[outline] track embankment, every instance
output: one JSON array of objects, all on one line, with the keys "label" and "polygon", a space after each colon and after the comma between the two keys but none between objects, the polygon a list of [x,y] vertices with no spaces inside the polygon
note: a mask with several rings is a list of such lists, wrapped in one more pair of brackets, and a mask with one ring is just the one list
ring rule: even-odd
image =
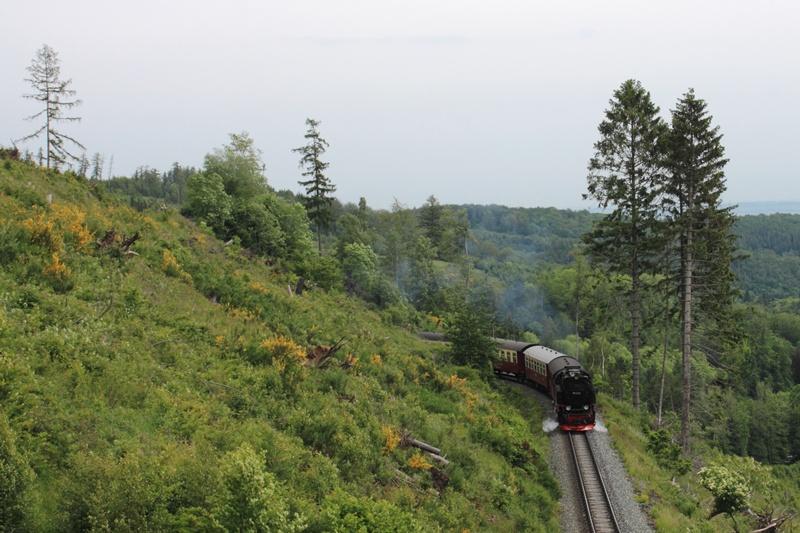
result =
[{"label": "track embankment", "polygon": [[[635,499],[635,493],[621,460],[612,446],[610,435],[602,429],[585,433],[585,438],[590,446],[597,466],[597,470],[604,483],[618,526],[618,530],[623,533],[646,533],[654,531],[647,516]],[[569,434],[556,429],[555,420],[546,421],[542,430],[549,430],[550,438],[550,451],[549,462],[551,470],[558,480],[562,493],[560,504],[561,510],[561,530],[570,533],[592,532],[591,525],[579,479],[576,470]],[[545,395],[529,387],[509,381],[506,386],[517,388],[538,401],[547,417],[552,411],[551,400]],[[602,417],[598,415],[599,427],[602,428]]]}]

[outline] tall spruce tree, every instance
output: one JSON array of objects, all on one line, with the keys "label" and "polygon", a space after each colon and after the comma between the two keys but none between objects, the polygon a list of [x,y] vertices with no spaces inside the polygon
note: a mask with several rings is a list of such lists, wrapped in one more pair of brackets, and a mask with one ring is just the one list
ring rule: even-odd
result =
[{"label": "tall spruce tree", "polygon": [[58,56],[57,52],[45,44],[37,52],[31,64],[27,69],[30,77],[25,79],[34,89],[33,93],[24,95],[25,98],[34,100],[40,103],[44,107],[40,111],[28,117],[28,121],[44,117],[44,124],[34,132],[19,140],[23,141],[38,138],[44,134],[45,138],[46,152],[45,156],[47,168],[55,168],[69,161],[77,161],[81,159],[68,150],[65,143],[69,142],[84,150],[84,146],[72,137],[56,129],[56,123],[81,121],[79,116],[64,116],[64,111],[80,105],[81,101],[73,98],[76,93],[70,87],[72,80],[61,80]]},{"label": "tall spruce tree", "polygon": [[306,122],[307,130],[304,136],[307,141],[306,145],[294,149],[291,151],[302,154],[298,165],[305,170],[301,174],[309,179],[298,181],[306,190],[303,199],[309,218],[315,225],[318,241],[318,248],[321,253],[321,231],[330,223],[331,213],[330,208],[333,200],[332,193],[336,191],[336,187],[325,175],[325,171],[330,164],[320,159],[330,144],[321,136],[318,127],[320,122],[307,117]]},{"label": "tall spruce tree", "polygon": [[672,123],[667,145],[667,165],[669,171],[663,185],[663,205],[666,216],[666,227],[675,251],[677,267],[673,272],[672,279],[680,295],[682,380],[681,446],[687,452],[690,444],[691,361],[695,329],[702,321],[721,322],[735,295],[731,266],[735,245],[732,229],[734,218],[730,207],[721,208],[721,197],[726,188],[724,168],[728,161],[725,157],[718,126],[712,126],[712,117],[707,113],[705,101],[696,97],[691,88],[678,102],[672,113]]},{"label": "tall spruce tree", "polygon": [[599,126],[600,139],[594,144],[595,152],[588,165],[588,193],[583,197],[596,199],[600,207],[613,209],[584,238],[591,257],[611,271],[626,274],[630,277],[629,306],[631,320],[632,396],[633,405],[638,408],[640,403],[640,346],[642,274],[652,269],[658,244],[655,239],[657,222],[657,186],[663,171],[660,145],[667,127],[658,116],[659,109],[652,101],[649,93],[637,80],[627,80],[614,92],[604,119]]},{"label": "tall spruce tree", "polygon": [[444,212],[444,208],[433,194],[432,194],[418,210],[420,227],[437,250],[441,244],[443,230],[442,221]]}]

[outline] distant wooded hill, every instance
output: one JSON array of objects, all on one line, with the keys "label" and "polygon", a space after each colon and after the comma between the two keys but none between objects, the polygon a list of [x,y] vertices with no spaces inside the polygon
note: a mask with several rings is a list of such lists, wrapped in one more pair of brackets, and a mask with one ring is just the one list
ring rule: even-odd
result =
[{"label": "distant wooded hill", "polygon": [[739,215],[743,215],[782,214],[800,214],[800,201],[763,201],[761,202],[743,202],[738,204],[734,211]]},{"label": "distant wooded hill", "polygon": [[[565,264],[570,261],[570,251],[580,238],[602,214],[551,208],[512,208],[494,205],[485,206],[467,205],[461,207],[466,210],[473,238],[469,252],[480,259],[494,258],[505,261],[519,261],[531,264],[544,262]],[[800,214],[740,215],[735,227],[740,246],[747,258],[737,262],[734,267],[745,300],[765,301],[800,295],[797,281],[800,277]],[[795,204],[800,208],[800,202],[768,203],[789,206]],[[765,205],[753,203],[746,206]]]}]

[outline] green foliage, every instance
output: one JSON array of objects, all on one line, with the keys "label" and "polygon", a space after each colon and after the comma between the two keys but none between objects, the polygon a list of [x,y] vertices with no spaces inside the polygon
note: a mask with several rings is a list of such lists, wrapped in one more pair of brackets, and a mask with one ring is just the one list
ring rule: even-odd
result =
[{"label": "green foliage", "polygon": [[327,498],[322,510],[321,525],[324,530],[336,533],[375,533],[382,532],[411,533],[422,532],[426,530],[418,523],[413,514],[398,508],[389,502],[355,498],[345,493],[337,492]]},{"label": "green foliage", "polygon": [[297,182],[306,189],[303,201],[310,219],[316,227],[318,236],[319,250],[321,252],[321,231],[329,225],[331,217],[332,194],[337,189],[324,173],[330,164],[321,160],[328,146],[328,142],[322,138],[318,129],[319,121],[307,117],[306,122],[307,130],[304,136],[307,140],[307,144],[292,151],[302,155],[298,165],[305,170],[301,174],[308,179]]},{"label": "green foliage", "polygon": [[595,144],[595,153],[590,160],[586,197],[594,198],[600,207],[611,207],[612,211],[596,224],[584,237],[590,255],[595,262],[605,266],[610,272],[627,275],[631,281],[625,291],[630,295],[632,374],[632,401],[638,408],[640,401],[640,344],[642,274],[654,269],[657,256],[664,244],[657,238],[658,218],[658,178],[663,165],[661,147],[666,128],[650,95],[637,80],[626,80],[615,92],[599,128],[600,138]]},{"label": "green foliage", "polygon": [[362,295],[368,295],[376,282],[378,277],[378,259],[374,252],[368,245],[359,243],[352,243],[344,246],[342,261],[342,267],[345,278],[345,286],[349,291],[358,293]]},{"label": "green foliage", "polygon": [[354,242],[344,246],[342,258],[342,269],[344,276],[346,290],[380,306],[388,306],[399,302],[400,297],[396,289],[389,284],[387,280],[382,277],[378,268],[378,259],[370,245]]},{"label": "green foliage", "polygon": [[343,276],[339,262],[334,257],[322,255],[323,256],[304,257],[301,261],[298,272],[323,289],[330,290],[341,288]]},{"label": "green foliage", "polygon": [[250,445],[245,443],[237,449],[228,453],[221,459],[220,472],[222,478],[221,489],[214,497],[220,524],[228,531],[242,531],[265,532],[277,531],[286,532],[302,531],[306,526],[306,519],[301,515],[290,512],[285,490],[273,475],[265,469],[264,460]]},{"label": "green foliage", "polygon": [[263,164],[260,151],[255,148],[254,140],[245,132],[237,134],[230,134],[230,143],[205,156],[204,163],[204,173],[211,175],[216,174],[222,178],[225,193],[234,198],[250,198],[266,191],[266,181],[263,175]]},{"label": "green foliage", "polygon": [[614,93],[604,117],[598,128],[601,137],[595,144],[595,153],[589,163],[587,196],[597,200],[599,206],[614,208],[585,236],[592,257],[608,265],[614,271],[637,276],[646,269],[657,245],[651,237],[656,221],[657,176],[662,163],[660,145],[666,130],[663,120],[658,117],[659,108],[653,104],[650,95],[637,80],[626,80]]},{"label": "green foliage", "polygon": [[489,335],[490,331],[490,323],[489,318],[482,306],[467,302],[465,302],[455,310],[447,327],[447,337],[451,346],[451,355],[458,364],[468,365],[482,372],[489,372],[489,362],[495,351],[495,346]]},{"label": "green foliage", "polygon": [[770,318],[770,328],[776,333],[794,345],[800,344],[800,315],[784,312],[773,314]]},{"label": "green foliage", "polygon": [[[173,210],[136,210],[113,198],[100,201],[83,182],[69,176],[49,174],[13,161],[10,172],[0,167],[0,189],[56,197],[51,207],[29,207],[23,193],[0,193],[0,229],[7,251],[0,274],[0,406],[14,432],[17,454],[37,475],[28,479],[21,493],[24,530],[211,531],[299,527],[302,516],[310,531],[327,531],[354,523],[374,531],[397,524],[418,530],[550,530],[556,526],[556,487],[545,467],[536,467],[536,476],[515,475],[518,459],[500,453],[516,442],[531,442],[531,453],[543,454],[547,443],[539,434],[542,414],[524,412],[499,395],[471,369],[448,363],[441,346],[425,342],[395,325],[412,326],[419,315],[401,299],[383,310],[334,289],[343,279],[337,257],[302,254],[294,268],[288,237],[280,259],[268,262],[233,242],[227,245]],[[447,451],[452,465],[440,469],[452,481],[444,488],[434,483],[433,472],[409,467],[410,450],[399,447],[385,454],[382,427],[405,429]],[[112,226],[119,235],[141,234],[130,255],[93,244]],[[51,264],[55,246],[74,288],[56,294],[43,269]],[[344,337],[344,347],[320,367],[308,362],[306,354],[317,346],[329,346]],[[286,292],[300,274],[312,281],[300,297]],[[280,196],[280,204],[263,195],[255,197],[268,209],[298,208]],[[412,478],[419,491],[397,482],[399,471]],[[318,290],[321,279],[328,279],[332,290]],[[387,282],[376,259],[378,278]],[[487,429],[473,433],[473,423]]]},{"label": "green foliage", "polygon": [[308,219],[302,207],[269,192],[261,172],[262,166],[259,153],[254,149],[252,139],[245,134],[232,134],[230,144],[207,155],[204,171],[188,178],[186,213],[205,223],[221,238],[237,238],[241,244],[257,254],[286,261],[300,271],[312,249]]},{"label": "green foliage", "polygon": [[273,194],[267,194],[260,198],[268,212],[276,219],[281,231],[281,239],[283,243],[279,256],[285,258],[291,265],[298,265],[313,253],[313,247],[308,218],[305,211],[301,205],[295,202],[289,202]]},{"label": "green foliage", "polygon": [[647,450],[655,456],[658,464],[663,468],[673,472],[677,475],[682,475],[688,472],[691,466],[690,460],[683,456],[680,446],[673,441],[667,430],[663,429],[659,429],[648,433]]},{"label": "green foliage", "polygon": [[751,489],[742,475],[722,466],[709,466],[701,469],[697,474],[700,482],[714,496],[714,503],[713,514],[724,513],[731,515],[746,509]]},{"label": "green foliage", "polygon": [[440,247],[444,229],[442,224],[442,220],[444,212],[444,208],[432,194],[419,210],[419,222],[422,230],[433,246]]},{"label": "green foliage", "polygon": [[25,530],[25,493],[32,478],[32,474],[22,455],[18,452],[13,431],[12,431],[4,414],[0,411],[0,481],[0,532],[9,533]]},{"label": "green foliage", "polygon": [[127,200],[130,205],[139,210],[157,207],[166,204],[181,206],[187,201],[187,188],[188,180],[198,172],[195,168],[182,166],[175,162],[171,168],[163,173],[148,167],[140,167],[129,177],[120,177],[116,176],[104,181],[93,180],[92,185],[101,186],[107,191],[118,195]]},{"label": "green foliage", "polygon": [[186,212],[204,222],[216,232],[220,233],[224,232],[230,218],[232,210],[232,199],[225,191],[223,178],[215,173],[198,173],[190,177],[188,181],[188,196]]},{"label": "green foliage", "polygon": [[228,227],[229,234],[239,237],[243,246],[248,248],[257,254],[272,257],[280,257],[285,249],[284,236],[277,217],[266,208],[265,204],[256,200],[240,200],[235,203],[232,213],[232,219]]}]

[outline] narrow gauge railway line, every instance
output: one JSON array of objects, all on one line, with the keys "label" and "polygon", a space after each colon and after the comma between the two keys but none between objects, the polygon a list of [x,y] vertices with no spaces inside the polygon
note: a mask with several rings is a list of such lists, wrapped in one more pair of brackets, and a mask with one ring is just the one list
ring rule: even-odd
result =
[{"label": "narrow gauge railway line", "polygon": [[586,508],[590,526],[592,533],[617,533],[621,531],[605,486],[594,456],[587,434],[583,433],[569,432],[568,435],[579,483]]}]

